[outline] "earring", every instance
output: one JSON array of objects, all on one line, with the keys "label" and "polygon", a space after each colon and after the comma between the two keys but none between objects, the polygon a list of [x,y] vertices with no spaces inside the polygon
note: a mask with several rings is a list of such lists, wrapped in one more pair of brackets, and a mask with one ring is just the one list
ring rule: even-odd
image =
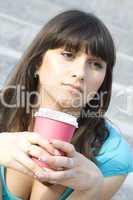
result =
[{"label": "earring", "polygon": [[34,73],[34,78],[38,78],[39,76],[37,72]]}]

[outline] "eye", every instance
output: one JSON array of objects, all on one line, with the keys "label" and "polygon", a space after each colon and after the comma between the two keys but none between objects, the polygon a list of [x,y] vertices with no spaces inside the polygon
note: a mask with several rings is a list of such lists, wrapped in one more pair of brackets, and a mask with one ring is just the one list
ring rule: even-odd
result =
[{"label": "eye", "polygon": [[104,66],[100,63],[96,62],[94,62],[94,67],[95,65],[98,69],[102,69],[103,67]]},{"label": "eye", "polygon": [[71,60],[75,57],[72,52],[62,52],[61,55],[66,58],[66,59]]},{"label": "eye", "polygon": [[94,69],[99,70],[104,68],[104,67],[101,63],[94,61],[89,61],[88,63],[91,68]]}]

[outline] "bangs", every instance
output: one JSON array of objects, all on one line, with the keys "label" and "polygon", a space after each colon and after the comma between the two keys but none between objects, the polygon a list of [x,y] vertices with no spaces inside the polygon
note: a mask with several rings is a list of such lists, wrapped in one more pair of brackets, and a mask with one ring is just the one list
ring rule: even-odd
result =
[{"label": "bangs", "polygon": [[109,65],[113,66],[115,62],[115,50],[113,41],[111,36],[107,28],[102,23],[101,21],[99,24],[95,18],[92,20],[91,18],[91,21],[88,19],[83,22],[76,20],[78,21],[71,22],[71,24],[68,24],[60,29],[55,33],[51,33],[53,34],[49,37],[50,39],[50,47],[54,49],[54,48],[58,48],[63,47],[67,50],[77,53],[80,51],[84,51],[86,54],[91,53],[93,56],[101,58],[103,60]]}]

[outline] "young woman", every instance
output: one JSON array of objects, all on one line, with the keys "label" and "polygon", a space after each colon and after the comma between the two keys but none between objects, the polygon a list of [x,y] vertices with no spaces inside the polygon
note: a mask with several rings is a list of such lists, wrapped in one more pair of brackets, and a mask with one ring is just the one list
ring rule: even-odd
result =
[{"label": "young woman", "polygon": [[[3,89],[0,111],[1,115],[0,122],[1,133],[0,138],[0,142],[2,154],[0,154],[1,172],[3,195],[3,199],[28,199],[33,200],[39,199],[62,200],[67,199],[71,200],[88,199],[109,200],[118,190],[124,181],[129,172],[133,172],[133,160],[130,146],[115,127],[104,116],[108,108],[110,102],[112,86],[112,78],[113,68],[115,64],[115,47],[111,36],[108,30],[101,20],[92,14],[77,10],[69,10],[59,14],[49,21],[40,31],[14,70],[10,79]],[[70,143],[57,140],[49,141],[41,139],[33,130],[34,125],[33,114],[39,107],[44,107],[68,113],[77,117],[78,126]],[[52,170],[42,169],[33,162],[30,156],[34,156],[47,163],[51,166]],[[20,96],[21,100],[18,107],[18,88],[21,92]],[[61,156],[57,150],[63,150],[65,155]]]}]

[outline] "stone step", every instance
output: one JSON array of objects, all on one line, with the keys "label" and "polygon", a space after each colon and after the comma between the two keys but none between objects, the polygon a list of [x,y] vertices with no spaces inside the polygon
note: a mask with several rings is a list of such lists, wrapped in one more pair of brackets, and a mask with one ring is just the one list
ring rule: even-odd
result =
[{"label": "stone step", "polygon": [[19,0],[15,0],[15,1],[14,5],[10,0],[5,0],[7,1],[1,1],[0,4],[0,13],[7,16],[7,15],[11,16],[16,19],[19,19],[22,23],[22,21],[26,22],[30,24],[37,25],[42,25],[47,20],[55,14],[60,11],[62,11],[63,7],[62,8],[61,4],[56,4],[53,0],[52,2],[48,0],[42,1],[44,0],[37,0],[39,1],[34,0],[30,1],[26,0],[21,1]]},{"label": "stone step", "polygon": [[129,85],[129,87],[114,82],[113,85],[112,96],[111,101],[107,115],[111,116],[112,119],[116,119],[118,121],[123,121],[128,124],[133,124],[133,87]]},{"label": "stone step", "polygon": [[130,73],[132,70],[133,62],[132,57],[126,57],[126,55],[125,54],[121,56],[120,57],[118,53],[116,64],[117,65],[115,65],[113,74],[114,78],[113,77],[114,82],[118,82],[116,83],[120,84],[130,87],[128,86],[133,86],[133,82],[132,73]]},{"label": "stone step", "polygon": [[[113,0],[108,3],[108,1],[104,0],[102,0],[100,4],[99,5],[99,0],[87,1],[89,0],[84,0],[84,2],[83,4],[81,0],[77,1],[77,0],[70,1],[54,0],[54,4],[61,6],[67,9],[70,8],[78,8],[83,9],[88,11],[93,12],[98,15],[102,17],[108,24],[112,24],[115,26],[125,30],[133,30],[132,15],[133,6],[133,2],[130,0],[122,1],[122,4],[121,1],[117,1]],[[51,0],[48,1],[52,3],[53,1]],[[125,20],[126,20],[126,22],[127,23],[123,23]],[[119,12],[119,17],[118,15]],[[127,21],[126,19],[128,19]]]},{"label": "stone step", "polygon": [[[117,47],[117,52],[124,52],[122,53],[129,56],[127,57],[131,57],[132,62],[133,60],[133,46],[131,45],[130,44],[133,33],[133,29],[120,29],[120,28],[113,25],[107,22],[107,23],[105,22],[111,33],[115,43],[116,49]],[[105,19],[102,20],[105,21]]]},{"label": "stone step", "polygon": [[[11,55],[6,55],[0,54],[0,88],[2,88],[2,86],[7,79],[7,76],[11,74],[10,73],[12,69],[16,62],[16,58],[9,56]],[[9,52],[9,54],[13,54],[15,52]],[[1,48],[0,50],[1,52]]]},{"label": "stone step", "polygon": [[118,119],[113,117],[109,115],[106,115],[107,117],[114,125],[120,132],[120,134],[124,136],[124,137],[128,142],[130,145],[133,151],[133,124],[127,122],[122,120],[118,120]]},{"label": "stone step", "polygon": [[15,21],[11,20],[7,18],[4,18],[0,16],[1,31],[0,32],[0,46],[5,47],[3,48],[8,48],[12,50],[17,51],[22,53],[25,49],[28,46],[35,35],[39,30],[40,27],[38,26],[31,26],[28,24],[22,24]]}]

